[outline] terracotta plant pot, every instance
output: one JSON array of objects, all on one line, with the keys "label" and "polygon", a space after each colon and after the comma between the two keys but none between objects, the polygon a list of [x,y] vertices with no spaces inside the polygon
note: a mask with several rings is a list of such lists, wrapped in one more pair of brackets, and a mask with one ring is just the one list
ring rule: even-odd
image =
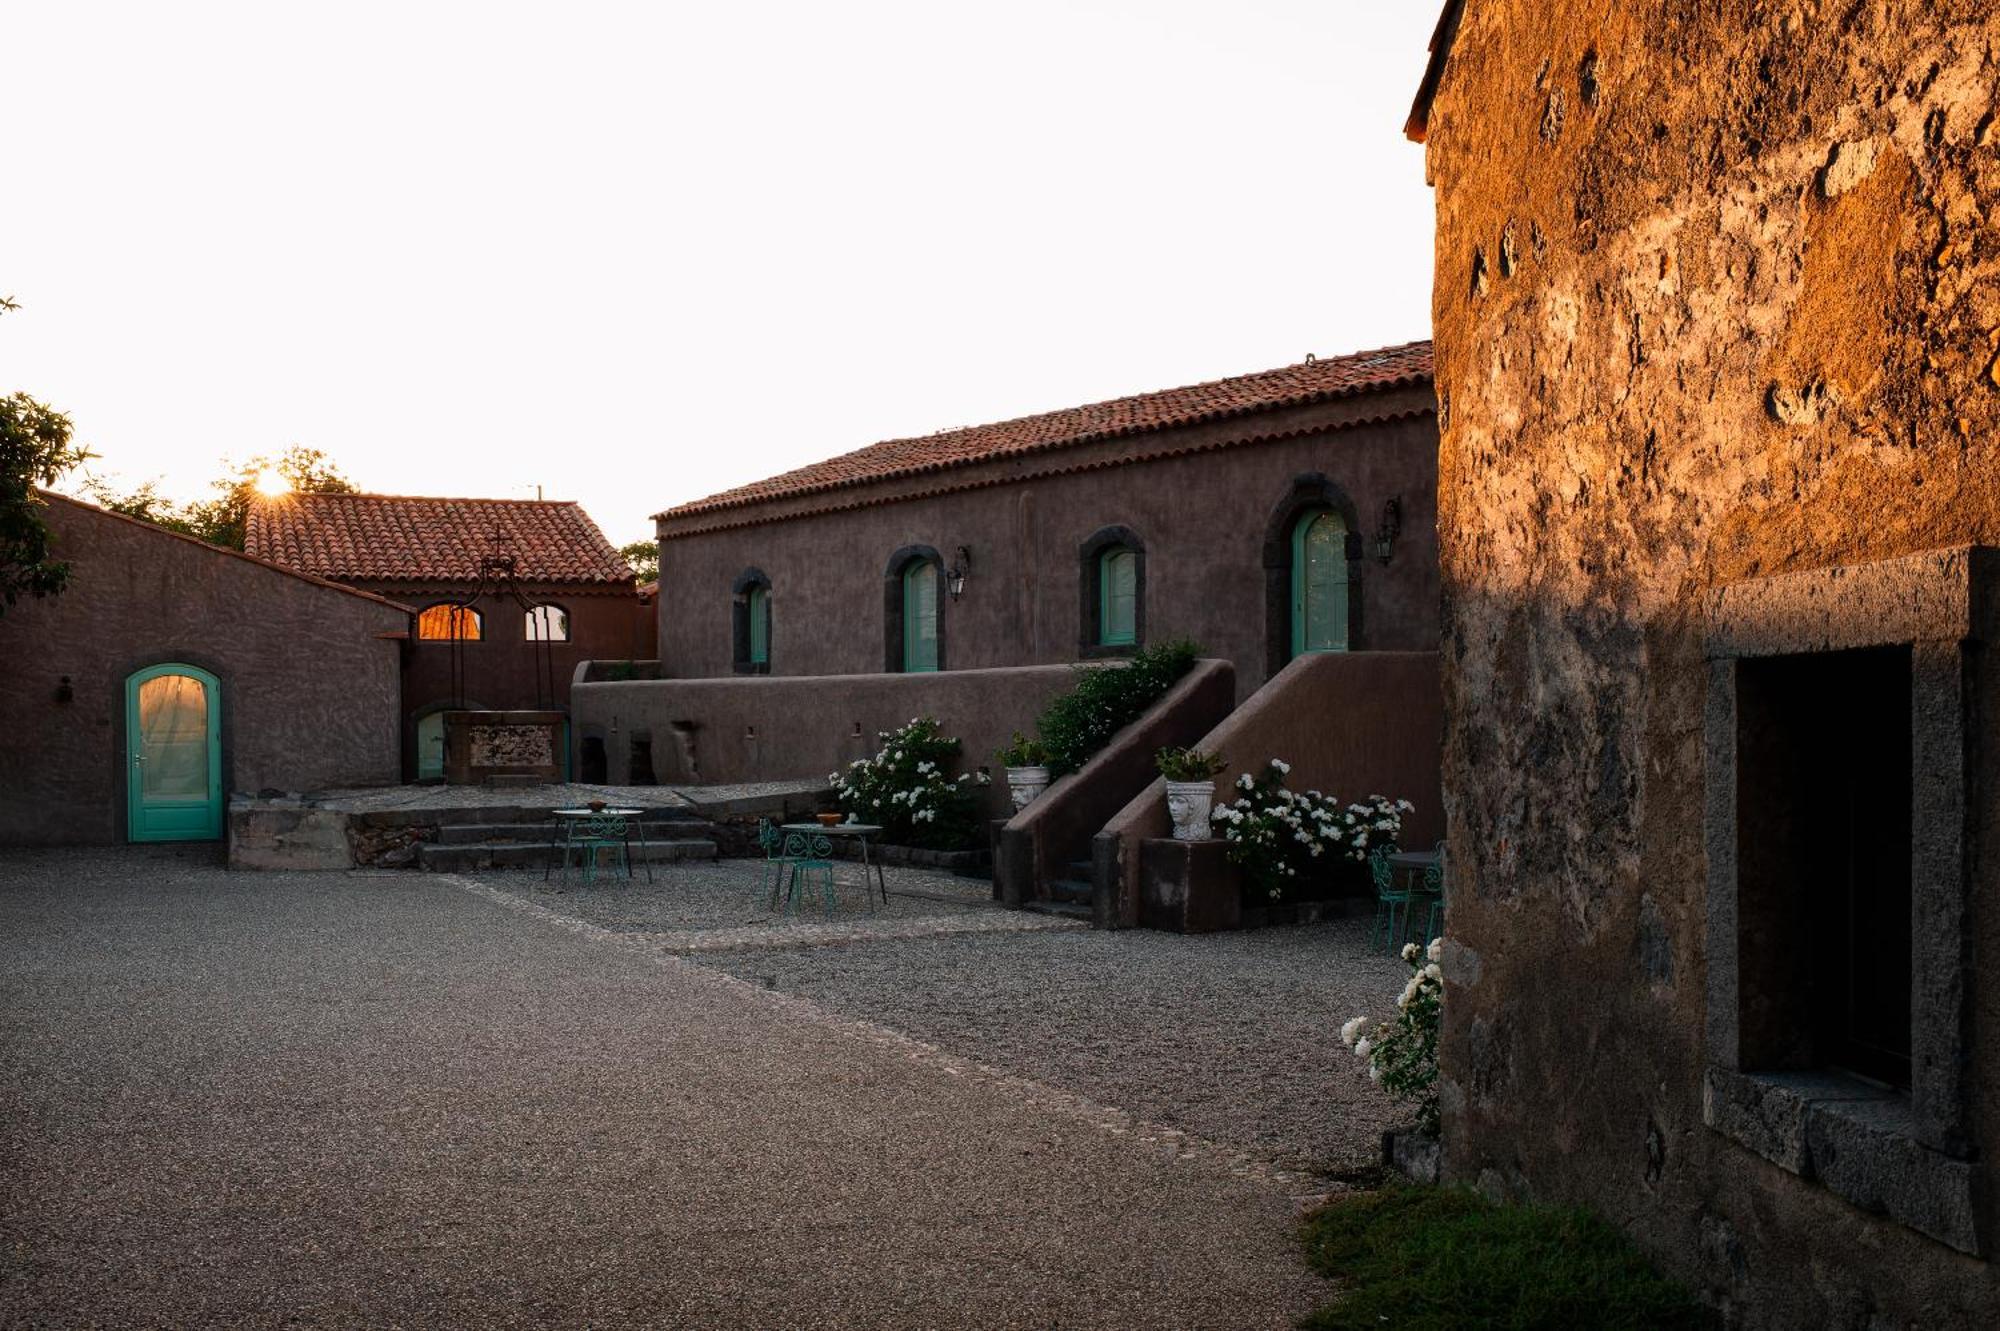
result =
[{"label": "terracotta plant pot", "polygon": [[607,807],[606,802],[600,799],[594,799],[587,802],[587,807],[594,813],[601,812]]},{"label": "terracotta plant pot", "polygon": [[817,820],[822,826],[831,827],[838,825],[842,819],[842,815],[838,813],[819,813],[815,815]]}]

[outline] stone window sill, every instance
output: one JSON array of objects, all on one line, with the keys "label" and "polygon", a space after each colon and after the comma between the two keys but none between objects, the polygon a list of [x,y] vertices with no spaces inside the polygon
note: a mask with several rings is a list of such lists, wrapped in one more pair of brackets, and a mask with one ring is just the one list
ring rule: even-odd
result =
[{"label": "stone window sill", "polygon": [[1983,1255],[1974,1219],[1972,1165],[1922,1144],[1908,1098],[1841,1074],[1824,1072],[1740,1073],[1711,1066],[1704,1082],[1704,1120],[1710,1128],[1793,1174],[1819,1182],[1836,1195],[1867,1212],[1883,1215],[1968,1254]]}]

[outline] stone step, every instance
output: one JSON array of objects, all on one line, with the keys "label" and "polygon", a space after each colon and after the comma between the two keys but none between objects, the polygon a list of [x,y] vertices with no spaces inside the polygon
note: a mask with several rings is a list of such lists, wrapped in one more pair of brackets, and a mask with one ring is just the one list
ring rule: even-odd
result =
[{"label": "stone step", "polygon": [[1094,884],[1087,879],[1067,878],[1052,881],[1049,885],[1051,898],[1054,902],[1089,905],[1094,896]]},{"label": "stone step", "polygon": [[[546,839],[536,842],[502,840],[454,844],[424,843],[418,853],[418,866],[426,871],[457,872],[490,868],[520,868],[539,869],[558,861],[559,849]],[[693,838],[650,840],[643,846],[635,842],[629,847],[633,863],[657,863],[684,860],[714,860],[718,848],[712,840]],[[605,853],[599,863],[610,864],[611,857]]]},{"label": "stone step", "polygon": [[[531,841],[545,845],[551,840],[552,819],[544,818],[444,825],[437,829],[436,844],[449,845],[512,841]],[[637,824],[649,842],[698,837],[708,832],[709,824],[702,819],[687,817],[668,817],[660,819],[645,819]]]},{"label": "stone step", "polygon": [[1030,912],[1079,920],[1089,922],[1093,920],[1093,913],[1089,906],[1059,901],[1036,901],[1023,904],[1023,909]]}]

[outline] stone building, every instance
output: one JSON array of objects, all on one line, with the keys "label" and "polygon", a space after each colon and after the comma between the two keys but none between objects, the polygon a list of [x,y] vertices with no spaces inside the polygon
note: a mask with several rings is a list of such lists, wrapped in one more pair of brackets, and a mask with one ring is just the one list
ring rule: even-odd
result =
[{"label": "stone building", "polygon": [[914,439],[888,441],[660,513],[659,650],[663,676],[685,678],[741,674],[848,675],[1025,666],[1126,655],[1146,643],[1188,637],[1233,663],[1243,697],[1301,651],[1434,649],[1438,633],[1433,504],[1436,435],[1429,346],[1420,342]]},{"label": "stone building", "polygon": [[1990,1264],[2000,1203],[1990,1164],[2000,1146],[2000,981],[1977,965],[2000,941],[2000,556],[2000,317],[2000,177],[1995,96],[2000,14],[1988,3],[1787,4],[1457,0],[1447,6],[1410,132],[1425,141],[1438,218],[1434,299],[1447,738],[1444,770],[1453,868],[1443,1052],[1447,1170],[1504,1191],[1591,1205],[1746,1324],[1807,1327],[2000,1324],[2000,1285]]},{"label": "stone building", "polygon": [[626,659],[651,652],[633,572],[578,504],[559,501],[295,493],[254,499],[246,524],[246,550],[253,556],[412,605],[418,612],[403,687],[405,774],[420,781],[443,775],[443,713],[449,710],[566,709],[576,664],[593,657]]},{"label": "stone building", "polygon": [[72,566],[68,587],[54,598],[20,600],[0,617],[0,844],[45,845],[221,839],[228,794],[270,787],[304,790],[395,782],[399,767],[400,655],[411,617],[407,607],[53,494],[43,494],[55,555]]}]

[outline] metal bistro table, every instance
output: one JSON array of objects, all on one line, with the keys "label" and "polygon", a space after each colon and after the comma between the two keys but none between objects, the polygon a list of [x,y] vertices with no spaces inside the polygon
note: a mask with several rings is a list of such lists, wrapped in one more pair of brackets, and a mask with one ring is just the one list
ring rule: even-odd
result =
[{"label": "metal bistro table", "polygon": [[619,820],[628,880],[632,878],[632,846],[635,834],[649,884],[653,881],[650,859],[645,853],[646,847],[643,818],[647,810],[635,807],[607,807],[600,809],[584,807],[551,810],[557,834],[552,837],[550,856],[545,862],[543,879],[548,880],[554,859],[560,854],[564,875],[569,871],[569,851],[582,843],[589,858],[584,863],[585,882],[593,881],[597,851],[602,842],[584,842],[579,833],[591,819],[615,819]]},{"label": "metal bistro table", "polygon": [[786,832],[809,833],[856,840],[859,844],[861,861],[863,868],[863,886],[865,892],[869,873],[872,869],[882,902],[887,903],[886,883],[881,864],[872,860],[869,851],[869,838],[884,831],[883,826],[858,823],[841,823],[826,825],[818,822],[782,824],[780,830]]}]

